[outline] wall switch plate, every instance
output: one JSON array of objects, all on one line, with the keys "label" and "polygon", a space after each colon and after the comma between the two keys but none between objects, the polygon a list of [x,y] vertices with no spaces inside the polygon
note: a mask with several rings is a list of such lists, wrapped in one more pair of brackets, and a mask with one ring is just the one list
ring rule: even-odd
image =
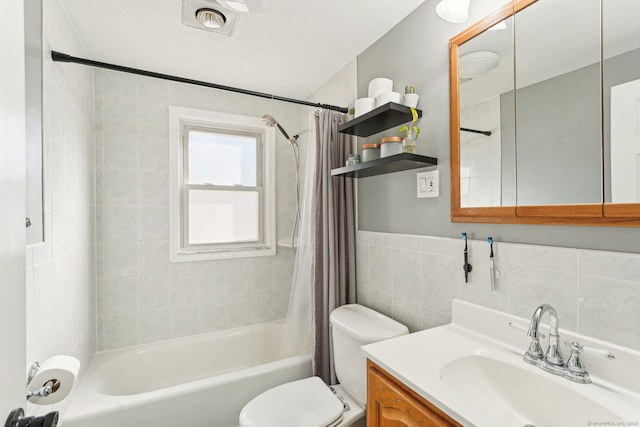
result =
[{"label": "wall switch plate", "polygon": [[432,170],[434,171],[421,172],[417,173],[417,198],[422,198],[439,197],[439,170]]}]

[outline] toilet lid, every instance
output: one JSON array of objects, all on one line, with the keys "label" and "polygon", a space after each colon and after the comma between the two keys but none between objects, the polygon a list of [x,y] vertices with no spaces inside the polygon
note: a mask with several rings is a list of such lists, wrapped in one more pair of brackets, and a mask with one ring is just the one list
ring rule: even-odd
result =
[{"label": "toilet lid", "polygon": [[245,427],[292,427],[296,426],[315,427],[323,427],[331,425],[342,416],[344,408],[342,403],[319,377],[312,377],[284,384],[273,388],[261,394],[249,402],[242,410],[240,414],[240,426]]}]

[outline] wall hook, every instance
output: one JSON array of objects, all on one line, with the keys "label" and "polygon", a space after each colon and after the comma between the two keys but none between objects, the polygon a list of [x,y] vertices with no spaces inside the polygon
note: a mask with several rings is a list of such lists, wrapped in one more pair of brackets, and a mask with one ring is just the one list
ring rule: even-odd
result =
[{"label": "wall hook", "polygon": [[464,262],[463,269],[465,273],[465,283],[468,283],[468,278],[469,274],[472,270],[472,267],[468,260],[468,252],[467,237],[467,233],[463,232],[462,235],[462,239],[464,240],[465,244],[463,253],[464,257]]}]

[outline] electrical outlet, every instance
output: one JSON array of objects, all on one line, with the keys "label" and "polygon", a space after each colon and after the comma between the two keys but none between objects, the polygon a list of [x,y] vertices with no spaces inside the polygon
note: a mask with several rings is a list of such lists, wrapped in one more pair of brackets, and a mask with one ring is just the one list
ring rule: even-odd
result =
[{"label": "electrical outlet", "polygon": [[417,173],[417,198],[424,198],[439,197],[439,170],[432,170],[434,171],[421,172]]}]

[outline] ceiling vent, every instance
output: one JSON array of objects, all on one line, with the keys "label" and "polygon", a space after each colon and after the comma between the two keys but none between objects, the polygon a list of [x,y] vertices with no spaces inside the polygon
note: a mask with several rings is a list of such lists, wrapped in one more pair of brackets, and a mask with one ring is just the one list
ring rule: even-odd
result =
[{"label": "ceiling vent", "polygon": [[231,36],[239,15],[238,13],[222,8],[218,2],[211,0],[182,0],[182,23],[187,26],[226,36]]},{"label": "ceiling vent", "polygon": [[459,72],[460,78],[473,78],[484,74],[494,69],[499,65],[500,59],[498,55],[495,52],[482,50],[480,51],[474,51],[461,56],[459,60]]}]

